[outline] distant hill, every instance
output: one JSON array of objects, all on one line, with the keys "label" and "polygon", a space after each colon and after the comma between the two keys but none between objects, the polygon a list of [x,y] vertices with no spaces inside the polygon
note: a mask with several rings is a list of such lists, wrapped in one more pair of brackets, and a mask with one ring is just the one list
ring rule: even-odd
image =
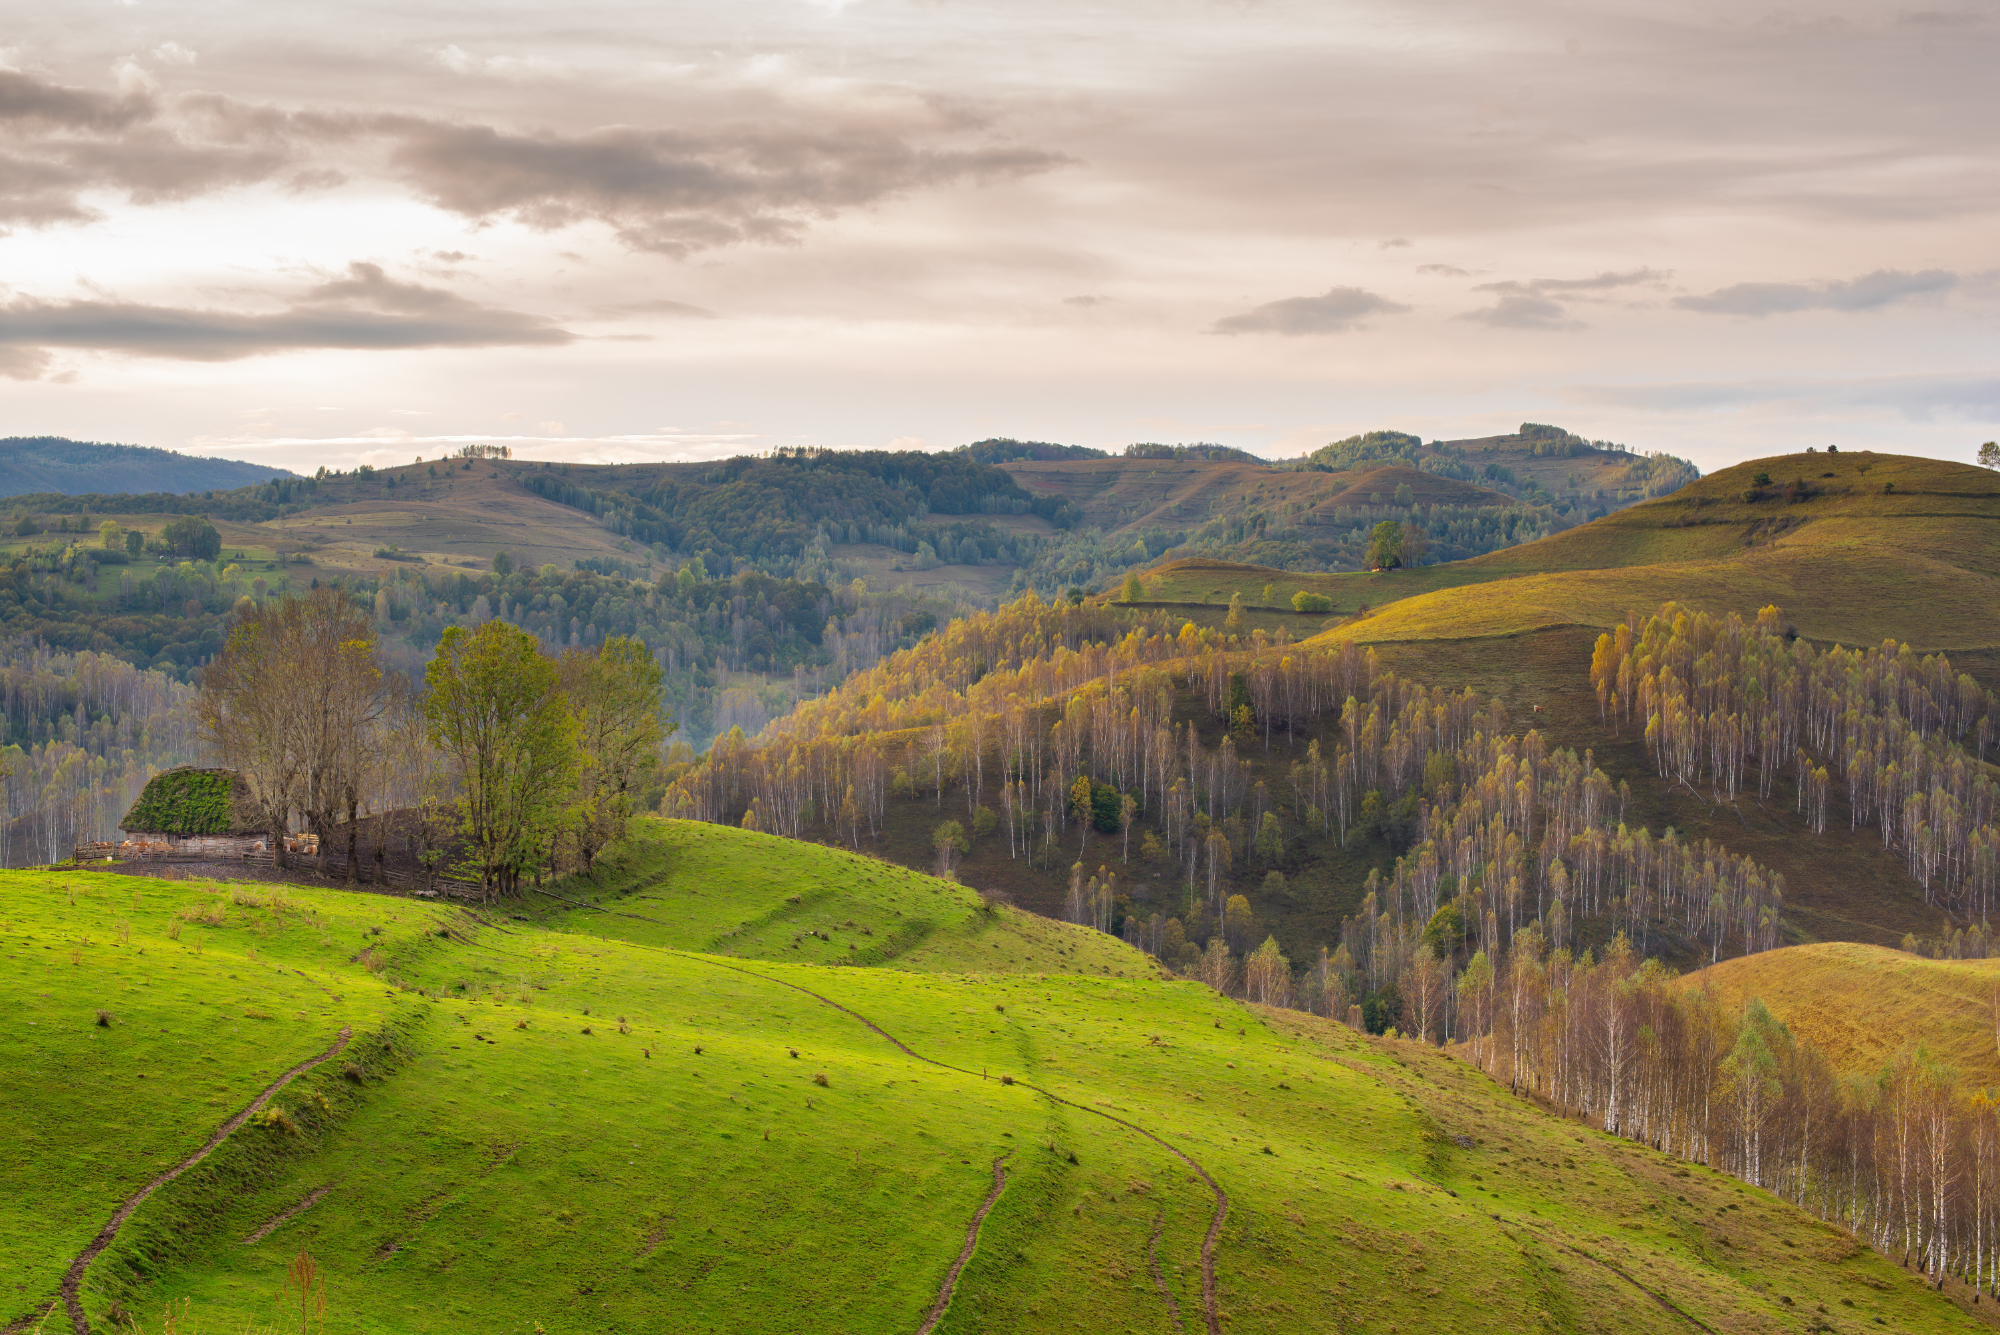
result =
[{"label": "distant hill", "polygon": [[1682,987],[1711,989],[1724,1008],[1737,1009],[1753,998],[1759,999],[1798,1036],[1820,1049],[1844,1074],[1872,1076],[1917,1038],[1959,1072],[1968,1088],[2000,1085],[1993,1002],[2000,985],[2000,959],[1925,959],[1900,950],[1853,942],[1820,942],[1725,961],[1685,977]]},{"label": "distant hill", "polygon": [[39,494],[188,493],[248,486],[293,475],[286,470],[226,459],[189,456],[158,448],[76,441],[60,437],[15,437],[0,439],[0,496]]},{"label": "distant hill", "polygon": [[1009,438],[989,438],[960,447],[956,452],[982,464],[993,465],[1010,462],[1031,461],[1045,462],[1058,460],[1099,459],[1109,457],[1106,452],[1095,448],[1034,441],[1022,441]]}]

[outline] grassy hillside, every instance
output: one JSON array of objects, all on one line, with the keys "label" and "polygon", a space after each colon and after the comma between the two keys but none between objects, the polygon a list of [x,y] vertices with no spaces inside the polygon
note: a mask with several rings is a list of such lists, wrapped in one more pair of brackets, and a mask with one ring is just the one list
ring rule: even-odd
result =
[{"label": "grassy hillside", "polygon": [[1959,1072],[1964,1087],[2000,1089],[2000,1025],[1996,1025],[1995,997],[2000,991],[2000,959],[1932,960],[1883,947],[1830,941],[1726,961],[1686,977],[1683,986],[1710,988],[1732,1007],[1758,997],[1796,1033],[1848,1073],[1870,1077],[1917,1040]]},{"label": "grassy hillside", "polygon": [[[167,1304],[188,1301],[203,1330],[279,1321],[287,1263],[308,1248],[327,1274],[328,1328],[361,1332],[707,1330],[915,1331],[945,1301],[938,1330],[1580,1330],[1963,1329],[1968,1313],[1845,1237],[1738,1183],[1538,1112],[1443,1053],[1361,1037],[1308,1016],[1251,1010],[1188,982],[1155,980],[1120,947],[1050,923],[1023,937],[954,886],[740,830],[654,828],[598,890],[574,890],[529,912],[477,913],[322,890],[245,891],[89,874],[6,873],[3,995],[16,1022],[0,1032],[0,1135],[35,1152],[0,1159],[6,1318],[32,1322],[114,1206],[201,1144],[284,1071],[346,1045],[280,1089],[207,1158],[148,1197],[81,1278],[79,1306],[100,1327],[115,1309],[155,1326]],[[1093,974],[1046,969],[1072,941]],[[893,925],[916,917],[932,930],[896,940]],[[872,946],[888,968],[846,965]]]},{"label": "grassy hillside", "polygon": [[[1369,642],[1490,637],[1564,624],[1604,626],[1669,599],[1749,614],[1768,602],[1783,606],[1801,634],[1855,645],[1895,637],[1923,650],[1992,647],[2000,636],[2000,476],[1965,464],[1865,454],[1787,456],[1736,465],[1665,496],[1538,542],[1452,565],[1337,577],[1322,586],[1343,610],[1367,601],[1373,614],[1330,634]],[[1786,494],[1793,481],[1801,487],[1796,500]]]}]

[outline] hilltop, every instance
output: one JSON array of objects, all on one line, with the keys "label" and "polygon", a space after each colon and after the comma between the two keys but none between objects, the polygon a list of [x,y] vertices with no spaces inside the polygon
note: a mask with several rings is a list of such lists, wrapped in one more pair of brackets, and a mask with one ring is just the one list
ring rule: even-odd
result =
[{"label": "hilltop", "polygon": [[[685,1329],[770,1330],[799,1323],[849,1331],[1145,1329],[1768,1330],[1806,1318],[1832,1331],[1959,1329],[1970,1312],[1817,1220],[1728,1178],[1543,1113],[1448,1055],[1156,978],[1135,952],[1076,927],[1010,921],[953,884],[741,830],[654,824],[605,875],[615,892],[566,885],[528,911],[475,912],[342,891],[213,885],[92,874],[4,873],[12,968],[0,981],[14,1024],[0,1033],[0,1067],[32,1076],[0,1086],[0,1130],[35,1152],[0,1162],[0,1262],[14,1282],[8,1318],[32,1325],[57,1301],[66,1270],[79,1317],[153,1324],[185,1300],[202,1328],[273,1324],[285,1310],[287,1265],[311,1252],[335,1323],[400,1333],[538,1327],[552,1334],[656,1325],[664,1304]],[[116,1205],[214,1139],[215,1152],[144,1199],[96,1258],[76,1263]]]},{"label": "hilltop", "polygon": [[220,458],[196,457],[151,447],[76,441],[61,437],[13,437],[0,439],[0,498],[41,493],[67,495],[114,492],[183,494],[246,487],[274,478],[293,476],[287,470]]}]

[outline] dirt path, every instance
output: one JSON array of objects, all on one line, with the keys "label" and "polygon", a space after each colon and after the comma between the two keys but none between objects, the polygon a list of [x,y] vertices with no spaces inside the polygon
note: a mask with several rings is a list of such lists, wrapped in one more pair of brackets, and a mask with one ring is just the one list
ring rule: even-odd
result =
[{"label": "dirt path", "polygon": [[264,1089],[252,1102],[218,1128],[204,1145],[125,1200],[115,1211],[97,1235],[68,1267],[60,1284],[61,1300],[69,1315],[74,1335],[90,1335],[90,1326],[81,1305],[80,1288],[90,1263],[113,1242],[123,1225],[149,1196],[200,1162],[292,1080],[339,1054],[352,1038],[351,1026],[343,1026],[334,1042],[322,1053],[296,1064]]},{"label": "dirt path", "polygon": [[[1159,1135],[1127,1119],[1069,1099],[1024,1080],[1017,1079],[1012,1083],[1064,1106],[1113,1122],[1159,1145],[1196,1173],[1213,1194],[1216,1205],[1201,1248],[1203,1314],[1209,1335],[1221,1335],[1214,1252],[1229,1209],[1229,1197],[1202,1165],[1187,1153]],[[848,1015],[916,1061],[985,1080],[988,1076],[923,1055],[858,1011],[802,985],[710,957],[664,947],[649,947],[794,990]],[[659,920],[567,899],[547,891],[538,891],[545,896],[581,908],[663,925]]]},{"label": "dirt path", "polygon": [[965,1242],[959,1254],[949,1269],[935,1301],[917,1335],[929,1335],[942,1318],[953,1295],[959,1275],[973,1253],[981,1226],[1002,1192],[1006,1181],[1005,1162],[1008,1155],[1002,1155],[993,1161],[993,1185],[969,1225]]},{"label": "dirt path", "polygon": [[333,1183],[315,1189],[299,1202],[274,1216],[243,1240],[243,1245],[252,1245],[260,1241],[278,1228],[289,1222],[314,1206],[332,1190]]}]

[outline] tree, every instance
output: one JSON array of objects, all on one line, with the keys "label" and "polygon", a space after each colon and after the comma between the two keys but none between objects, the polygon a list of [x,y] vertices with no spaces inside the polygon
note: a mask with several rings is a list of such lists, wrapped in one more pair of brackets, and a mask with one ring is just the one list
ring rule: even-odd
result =
[{"label": "tree", "polygon": [[492,619],[470,632],[461,627],[448,627],[426,672],[425,715],[433,742],[444,752],[460,783],[460,826],[471,853],[462,869],[477,873],[485,894],[515,892],[523,869],[540,863],[548,852],[577,771],[578,726],[562,690],[558,665],[539,654],[535,637],[504,622]]},{"label": "tree", "polygon": [[123,550],[125,546],[125,532],[119,524],[111,520],[105,520],[99,525],[100,545],[104,550]]},{"label": "tree", "polygon": [[1991,468],[2000,469],[2000,442],[1989,441],[1983,443],[1979,448],[1977,459],[1980,466]]},{"label": "tree", "polygon": [[1427,540],[1422,528],[1414,524],[1405,523],[1401,526],[1400,535],[1399,560],[1406,567],[1415,567],[1422,564],[1427,554]]},{"label": "tree", "polygon": [[1373,530],[1365,558],[1365,563],[1370,570],[1379,571],[1398,568],[1403,564],[1402,555],[1403,526],[1392,520],[1385,520],[1378,523]]},{"label": "tree", "polygon": [[937,859],[938,875],[947,880],[955,880],[959,860],[971,849],[961,824],[954,819],[939,824],[933,832],[932,843]]},{"label": "tree", "polygon": [[276,861],[284,865],[283,836],[296,809],[320,834],[322,864],[332,844],[334,818],[344,812],[349,822],[349,875],[356,867],[352,824],[364,792],[369,789],[376,727],[392,704],[394,687],[380,670],[370,618],[339,589],[326,586],[307,595],[241,608],[222,650],[204,671],[196,715],[214,750],[244,776],[272,837]]},{"label": "tree", "polygon": [[1127,604],[1142,601],[1144,594],[1143,584],[1137,571],[1129,571],[1125,577],[1121,592],[1121,600]]},{"label": "tree", "polygon": [[504,578],[513,572],[514,566],[512,557],[505,551],[497,551],[492,559],[492,571],[495,576]]},{"label": "tree", "polygon": [[1245,961],[1244,979],[1247,998],[1254,1003],[1273,1006],[1288,1006],[1292,999],[1292,980],[1289,962],[1281,952],[1273,936],[1268,937]]},{"label": "tree", "polygon": [[1276,813],[1267,811],[1264,815],[1253,844],[1253,850],[1260,859],[1267,863],[1277,863],[1283,859],[1284,844],[1281,824]]},{"label": "tree", "polygon": [[222,548],[220,534],[206,517],[184,516],[168,523],[162,530],[161,540],[173,553],[199,560],[214,560]]},{"label": "tree", "polygon": [[615,635],[594,650],[570,650],[559,661],[559,675],[578,729],[579,779],[569,827],[581,867],[588,869],[603,847],[620,835],[634,812],[636,786],[658,768],[661,743],[676,725],[660,719],[663,671],[642,642]]},{"label": "tree", "polygon": [[1230,948],[1239,952],[1247,951],[1259,924],[1255,910],[1245,896],[1238,894],[1229,897],[1225,910],[1223,932]]},{"label": "tree", "polygon": [[1241,635],[1245,629],[1244,606],[1241,592],[1232,592],[1223,628],[1230,635]]},{"label": "tree", "polygon": [[1291,603],[1296,613],[1325,613],[1332,610],[1331,598],[1324,595],[1301,590],[1293,595]]},{"label": "tree", "polygon": [[135,558],[143,553],[146,536],[142,530],[128,530],[124,535],[123,542],[128,555]]}]

